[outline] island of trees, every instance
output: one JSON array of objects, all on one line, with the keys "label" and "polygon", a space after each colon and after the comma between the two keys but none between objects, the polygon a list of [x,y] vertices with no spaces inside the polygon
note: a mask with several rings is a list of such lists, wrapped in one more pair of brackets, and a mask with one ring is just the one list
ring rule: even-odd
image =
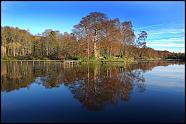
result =
[{"label": "island of trees", "polygon": [[22,59],[37,60],[80,60],[84,61],[93,60],[127,60],[148,59],[185,59],[185,53],[175,53],[167,51],[161,51],[155,50],[146,46],[146,40],[148,35],[146,31],[142,31],[136,36],[134,32],[132,22],[128,21],[120,22],[119,18],[112,19],[108,18],[104,13],[96,12],[93,12],[84,17],[83,17],[79,24],[75,25],[72,31],[70,34],[66,32],[62,33],[58,31],[50,29],[45,30],[42,34],[33,35],[27,30],[6,26],[1,28],[1,59],[8,60],[12,59],[16,59],[24,60]]}]

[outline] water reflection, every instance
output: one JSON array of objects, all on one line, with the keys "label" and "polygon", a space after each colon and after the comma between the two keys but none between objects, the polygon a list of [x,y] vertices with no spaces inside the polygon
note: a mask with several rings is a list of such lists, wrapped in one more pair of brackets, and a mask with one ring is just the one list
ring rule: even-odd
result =
[{"label": "water reflection", "polygon": [[132,97],[131,93],[135,86],[136,86],[139,92],[144,92],[146,87],[145,80],[144,75],[143,77],[144,72],[148,71],[157,66],[167,66],[170,64],[183,64],[176,62],[160,62],[154,62],[133,64],[125,66],[121,64],[113,65],[107,65],[109,64],[103,65],[96,64],[86,65],[77,65],[73,67],[66,66],[61,63],[26,62],[1,62],[1,92],[9,92],[23,88],[29,87],[32,83],[36,83],[45,87],[46,88],[56,88],[63,84],[69,88],[75,99],[76,99],[85,107],[90,110],[95,111],[101,110],[107,104],[116,104],[119,100],[128,101]]}]

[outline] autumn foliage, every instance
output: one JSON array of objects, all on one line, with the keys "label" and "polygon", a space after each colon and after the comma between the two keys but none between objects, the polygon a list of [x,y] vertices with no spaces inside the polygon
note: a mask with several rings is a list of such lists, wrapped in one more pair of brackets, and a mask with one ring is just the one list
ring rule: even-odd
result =
[{"label": "autumn foliage", "polygon": [[147,32],[143,31],[137,36],[135,36],[132,23],[131,21],[120,22],[119,18],[112,19],[108,18],[104,13],[96,12],[91,12],[86,16],[82,18],[78,24],[74,26],[74,28],[70,34],[66,32],[62,33],[49,29],[45,30],[42,34],[33,35],[27,30],[6,26],[1,28],[1,55],[3,58],[10,57],[21,59],[51,59],[56,60],[75,59],[86,58],[90,59],[92,58],[96,59],[112,57],[118,57],[123,58],[125,57],[134,59],[163,58],[184,58],[185,54],[177,53],[173,53],[166,51],[158,51],[153,49],[146,46]]}]

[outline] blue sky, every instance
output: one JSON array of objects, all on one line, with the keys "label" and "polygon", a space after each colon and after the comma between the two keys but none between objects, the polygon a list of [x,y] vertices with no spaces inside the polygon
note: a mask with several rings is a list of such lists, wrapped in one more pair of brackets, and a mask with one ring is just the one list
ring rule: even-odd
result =
[{"label": "blue sky", "polygon": [[155,2],[151,1],[147,2],[128,2],[124,1],[112,2],[92,2],[94,1],[88,2],[83,1],[81,2],[61,2],[15,2],[8,1],[6,2],[2,2],[1,9],[1,26],[9,26],[18,27],[24,29],[29,29],[32,34],[42,33],[46,29],[51,29],[58,30],[61,32],[71,32],[73,26],[79,22],[81,18],[94,11],[101,12],[105,13],[109,18],[118,18],[122,21],[132,21],[136,35],[142,30],[147,31],[148,35],[147,42],[147,46],[159,50],[166,50],[176,52],[184,52],[185,42],[185,18],[184,20],[185,14],[184,10],[185,6],[183,1],[177,2]]}]

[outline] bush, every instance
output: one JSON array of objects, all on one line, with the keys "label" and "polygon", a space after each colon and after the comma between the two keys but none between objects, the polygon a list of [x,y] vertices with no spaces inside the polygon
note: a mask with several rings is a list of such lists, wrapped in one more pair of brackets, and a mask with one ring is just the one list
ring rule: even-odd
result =
[{"label": "bush", "polygon": [[14,60],[16,58],[5,56],[0,59],[4,60]]},{"label": "bush", "polygon": [[69,60],[67,59],[73,60],[80,60],[80,57],[78,56],[71,56],[66,59]]},{"label": "bush", "polygon": [[49,60],[49,58],[45,57],[43,57],[42,60]]},{"label": "bush", "polygon": [[81,58],[77,56],[75,56],[70,59],[75,60],[79,60]]}]

